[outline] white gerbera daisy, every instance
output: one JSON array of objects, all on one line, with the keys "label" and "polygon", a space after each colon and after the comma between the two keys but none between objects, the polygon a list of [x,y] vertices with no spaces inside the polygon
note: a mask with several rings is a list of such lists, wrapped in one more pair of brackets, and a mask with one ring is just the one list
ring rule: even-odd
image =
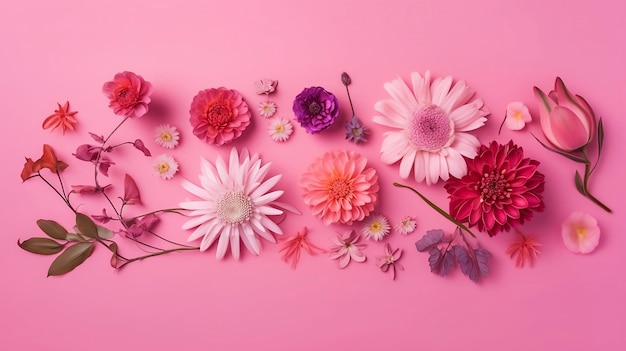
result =
[{"label": "white gerbera daisy", "polygon": [[177,146],[180,138],[180,134],[176,128],[168,124],[164,124],[159,126],[155,130],[155,142],[160,146],[168,149],[172,149]]},{"label": "white gerbera daisy", "polygon": [[372,215],[366,220],[365,225],[362,230],[362,234],[368,239],[371,239],[375,241],[379,241],[389,234],[391,228],[389,224],[388,219],[384,216],[379,214],[377,215]]},{"label": "white gerbera daisy", "polygon": [[413,217],[409,216],[405,216],[395,228],[396,231],[403,235],[407,235],[414,232],[417,227],[417,224]]},{"label": "white gerbera daisy", "polygon": [[264,101],[260,102],[259,109],[260,115],[266,118],[270,118],[271,117],[276,113],[277,109],[277,108],[276,104],[272,101],[267,100],[269,101]]},{"label": "white gerbera daisy", "polygon": [[234,147],[227,165],[219,155],[214,165],[202,158],[201,163],[200,186],[185,180],[182,184],[183,188],[200,199],[196,201],[187,201],[180,203],[180,207],[191,211],[189,217],[196,217],[183,224],[182,229],[196,228],[187,241],[201,239],[200,250],[205,251],[219,238],[216,255],[217,259],[222,259],[228,249],[229,243],[232,256],[237,260],[240,255],[240,240],[250,252],[258,255],[260,251],[260,242],[257,235],[271,242],[277,242],[272,234],[282,234],[281,229],[268,216],[282,215],[283,210],[277,208],[275,201],[285,192],[281,190],[270,191],[280,180],[281,174],[265,180],[271,163],[262,164],[258,154],[250,156],[247,150],[243,150],[240,155]]},{"label": "white gerbera daisy", "polygon": [[270,120],[268,128],[268,132],[272,139],[277,142],[283,142],[289,139],[290,136],[293,132],[293,127],[290,121],[283,117],[278,117]]},{"label": "white gerbera daisy", "polygon": [[445,181],[451,175],[457,178],[463,177],[467,172],[467,167],[463,156],[472,159],[477,153],[477,149],[480,144],[476,137],[467,133],[484,125],[489,112],[483,105],[483,100],[473,99],[474,91],[463,81],[453,82],[453,77],[437,78],[431,83],[430,71],[422,77],[419,73],[411,73],[412,91],[401,78],[385,83],[384,88],[393,98],[376,102],[375,109],[382,115],[373,117],[374,122],[395,129],[385,133],[381,149],[381,160],[389,165],[400,161],[399,174],[401,178],[407,179],[413,169],[415,181],[421,182],[425,180],[428,185],[437,183],[441,179]]},{"label": "white gerbera daisy", "polygon": [[154,158],[152,165],[153,170],[155,175],[159,176],[164,179],[171,179],[178,170],[179,166],[178,164],[172,156],[167,154],[163,154]]}]

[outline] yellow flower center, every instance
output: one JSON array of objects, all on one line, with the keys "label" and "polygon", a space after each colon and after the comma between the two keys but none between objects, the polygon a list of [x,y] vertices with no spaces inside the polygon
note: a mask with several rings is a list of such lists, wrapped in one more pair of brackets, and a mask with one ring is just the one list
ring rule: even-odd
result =
[{"label": "yellow flower center", "polygon": [[514,118],[517,120],[522,120],[522,113],[520,111],[516,111],[514,115]]},{"label": "yellow flower center", "polygon": [[162,132],[160,136],[161,140],[169,142],[170,141],[174,138],[172,136],[169,132],[165,131],[163,132]]},{"label": "yellow flower center", "polygon": [[170,165],[166,162],[161,162],[163,163],[159,163],[157,169],[159,173],[163,174],[169,171],[170,167]]},{"label": "yellow flower center", "polygon": [[369,227],[370,231],[376,233],[380,232],[382,229],[382,225],[379,221],[375,221],[371,223]]},{"label": "yellow flower center", "polygon": [[280,124],[279,124],[275,126],[275,132],[278,133],[282,133],[286,130],[285,129],[284,125]]},{"label": "yellow flower center", "polygon": [[361,135],[361,130],[358,128],[352,128],[352,133],[353,135],[358,137],[359,136]]},{"label": "yellow flower center", "polygon": [[586,233],[587,231],[585,227],[576,227],[575,231],[580,241],[586,237]]}]

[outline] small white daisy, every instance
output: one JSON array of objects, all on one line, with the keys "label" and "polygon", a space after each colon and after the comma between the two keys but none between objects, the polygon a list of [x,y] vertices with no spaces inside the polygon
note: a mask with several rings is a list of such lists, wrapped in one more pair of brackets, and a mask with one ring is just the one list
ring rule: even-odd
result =
[{"label": "small white daisy", "polygon": [[290,136],[293,132],[293,127],[291,123],[287,118],[282,117],[278,117],[270,120],[268,128],[268,132],[272,139],[277,142],[283,142],[289,139]]},{"label": "small white daisy", "polygon": [[395,230],[401,234],[403,235],[407,235],[414,232],[417,227],[417,224],[413,217],[409,216],[407,216],[402,219],[400,223],[395,226]]},{"label": "small white daisy", "polygon": [[276,113],[277,109],[277,108],[276,104],[272,101],[267,100],[269,101],[264,101],[260,102],[259,109],[260,115],[266,118],[270,118],[271,117]]},{"label": "small white daisy", "polygon": [[163,124],[155,129],[155,142],[160,146],[168,149],[172,149],[177,146],[180,138],[180,134],[176,128],[168,124]]},{"label": "small white daisy", "polygon": [[365,225],[362,230],[362,234],[367,238],[375,241],[379,241],[389,234],[391,228],[389,224],[388,220],[385,216],[381,215],[373,215],[365,221]]},{"label": "small white daisy", "polygon": [[155,175],[159,176],[164,179],[171,179],[178,170],[179,165],[171,155],[163,154],[156,157],[155,158],[152,165]]}]

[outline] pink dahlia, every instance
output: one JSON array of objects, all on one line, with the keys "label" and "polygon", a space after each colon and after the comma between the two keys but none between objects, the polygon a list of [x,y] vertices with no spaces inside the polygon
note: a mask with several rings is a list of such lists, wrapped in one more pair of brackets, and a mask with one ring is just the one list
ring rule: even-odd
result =
[{"label": "pink dahlia", "polygon": [[318,216],[326,224],[338,223],[351,224],[355,221],[361,221],[373,210],[377,200],[379,187],[377,174],[374,168],[368,167],[366,158],[354,152],[343,150],[333,150],[316,159],[302,176],[300,183],[304,193],[304,201],[312,211],[313,215]]},{"label": "pink dahlia", "polygon": [[400,78],[385,84],[384,87],[392,98],[375,103],[375,110],[381,114],[372,118],[375,123],[393,128],[385,133],[381,149],[381,160],[387,164],[393,164],[400,161],[399,176],[405,180],[413,170],[416,181],[421,182],[425,180],[428,185],[437,183],[439,179],[446,180],[451,176],[460,178],[468,172],[463,156],[473,159],[480,144],[475,136],[467,133],[484,125],[488,111],[483,105],[483,100],[473,98],[474,92],[463,80],[453,83],[453,77],[438,78],[431,82],[430,71],[423,76],[418,73],[411,73],[412,89]]},{"label": "pink dahlia", "polygon": [[445,188],[449,194],[450,200],[450,214],[459,221],[469,223],[469,227],[477,225],[480,231],[486,230],[489,235],[493,236],[502,231],[509,231],[511,227],[523,224],[525,220],[529,220],[534,212],[541,212],[544,207],[542,196],[544,188],[544,175],[537,170],[539,162],[528,158],[524,158],[523,150],[511,141],[506,145],[500,145],[494,141],[488,146],[481,145],[477,156],[467,162],[468,174],[459,179],[453,177],[446,183]]},{"label": "pink dahlia", "polygon": [[190,111],[191,116],[190,121],[193,128],[194,135],[210,144],[222,145],[231,142],[239,137],[250,123],[251,114],[247,105],[240,93],[235,90],[228,89],[221,87],[217,89],[213,88],[200,91],[193,99]]},{"label": "pink dahlia", "polygon": [[152,85],[141,77],[132,72],[125,71],[121,73],[116,74],[113,81],[108,82],[103,85],[102,92],[110,99],[109,107],[112,108],[115,114],[127,117],[140,117],[144,115],[148,112],[148,106],[151,101],[150,95],[152,94]]}]

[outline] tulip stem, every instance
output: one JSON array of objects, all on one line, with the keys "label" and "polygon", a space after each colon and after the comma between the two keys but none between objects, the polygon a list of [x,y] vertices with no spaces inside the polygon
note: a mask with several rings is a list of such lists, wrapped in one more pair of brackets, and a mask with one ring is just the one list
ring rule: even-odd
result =
[{"label": "tulip stem", "polygon": [[584,146],[581,151],[585,162],[585,170],[582,187],[583,195],[589,199],[608,213],[612,213],[612,210],[591,194],[588,187],[589,180],[594,167],[592,169],[591,163],[589,159],[588,154]]}]

